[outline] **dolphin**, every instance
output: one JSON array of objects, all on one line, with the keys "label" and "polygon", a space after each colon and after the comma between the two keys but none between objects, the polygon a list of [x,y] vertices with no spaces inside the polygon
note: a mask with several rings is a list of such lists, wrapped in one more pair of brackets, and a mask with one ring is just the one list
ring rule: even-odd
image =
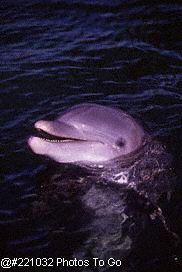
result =
[{"label": "dolphin", "polygon": [[[144,212],[150,216],[151,220],[159,219],[167,232],[177,241],[176,235],[172,233],[168,227],[161,209],[158,205],[158,201],[161,195],[170,193],[173,176],[171,165],[171,156],[166,151],[165,147],[159,142],[152,138],[134,118],[120,109],[91,103],[84,103],[72,107],[60,114],[55,120],[51,121],[40,120],[35,123],[35,128],[38,132],[38,136],[32,136],[28,139],[28,143],[31,149],[37,154],[44,155],[60,163],[67,164],[73,168],[68,167],[67,171],[62,171],[49,179],[47,188],[48,192],[43,191],[43,198],[46,206],[47,199],[51,199],[52,195],[64,196],[78,190],[82,187],[81,202],[96,214],[94,220],[92,233],[97,233],[97,235],[92,237],[94,244],[102,254],[105,250],[105,245],[107,241],[113,241],[116,237],[116,232],[119,233],[118,228],[121,223],[121,212],[126,202],[130,203],[128,207],[136,202],[136,207],[143,207]],[[112,227],[111,231],[103,232],[103,226],[105,230]],[[114,239],[106,234],[114,233]],[[74,173],[74,179],[70,178],[70,173]],[[80,168],[87,171],[80,174]],[[119,237],[116,245],[122,241]],[[91,245],[91,240],[86,244]],[[70,190],[73,186],[75,190]],[[97,246],[95,241],[99,241]],[[101,220],[97,220],[100,216]]]},{"label": "dolphin", "polygon": [[60,114],[57,119],[52,121],[40,120],[35,123],[35,129],[39,132],[39,136],[31,136],[28,140],[28,144],[34,153],[47,156],[52,159],[60,163],[69,163],[85,165],[105,163],[116,159],[124,162],[129,158],[134,158],[137,153],[139,153],[145,142],[146,134],[141,125],[125,112],[119,109],[92,103],[84,103],[72,107]]}]

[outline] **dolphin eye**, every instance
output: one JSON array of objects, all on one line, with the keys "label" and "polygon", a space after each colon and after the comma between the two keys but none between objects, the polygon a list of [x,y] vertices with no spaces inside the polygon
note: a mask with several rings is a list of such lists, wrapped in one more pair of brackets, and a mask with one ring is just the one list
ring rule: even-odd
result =
[{"label": "dolphin eye", "polygon": [[117,146],[122,147],[125,145],[125,140],[121,138],[116,142],[116,144]]}]

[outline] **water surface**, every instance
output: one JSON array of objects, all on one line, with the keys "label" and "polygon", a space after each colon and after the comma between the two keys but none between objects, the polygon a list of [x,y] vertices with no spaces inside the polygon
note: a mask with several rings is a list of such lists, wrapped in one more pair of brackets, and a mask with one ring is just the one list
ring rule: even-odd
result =
[{"label": "water surface", "polygon": [[[0,48],[1,63],[0,67],[1,109],[0,123],[1,133],[1,154],[0,213],[0,227],[1,255],[36,256],[53,256],[68,243],[67,256],[71,256],[70,248],[75,246],[70,242],[77,243],[71,235],[71,230],[64,231],[60,226],[69,225],[70,208],[66,208],[61,216],[68,217],[68,222],[59,223],[54,219],[58,226],[54,229],[46,224],[46,220],[25,220],[38,196],[37,183],[37,175],[45,171],[47,167],[47,162],[33,155],[27,146],[27,138],[32,132],[33,123],[38,120],[55,118],[61,111],[73,105],[83,102],[94,102],[118,107],[125,110],[142,122],[147,130],[165,144],[174,159],[175,191],[166,213],[167,219],[172,230],[182,236],[181,203],[181,159],[182,121],[181,114],[182,110],[181,77],[181,9],[180,1],[109,1],[105,0],[99,1],[1,1],[0,8],[1,33]],[[182,255],[179,247],[167,256],[165,261],[160,259],[161,255],[160,250],[154,262],[151,256],[150,262],[133,263],[133,268],[149,269],[149,264],[155,263],[155,271],[160,271],[164,268],[174,272],[179,263]],[[52,232],[60,228],[61,236],[56,236],[59,242],[55,245]],[[152,240],[150,232],[144,235],[145,239]],[[141,247],[141,255],[145,253],[146,249]],[[148,257],[151,252],[147,251]]]}]

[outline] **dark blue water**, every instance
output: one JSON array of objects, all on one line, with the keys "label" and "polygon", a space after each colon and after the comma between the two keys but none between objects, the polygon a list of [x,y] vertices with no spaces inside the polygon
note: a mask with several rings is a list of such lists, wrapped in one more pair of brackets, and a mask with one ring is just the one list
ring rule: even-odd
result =
[{"label": "dark blue water", "polygon": [[[63,256],[63,249],[70,259],[73,254],[71,248],[80,248],[82,234],[77,234],[78,239],[73,238],[73,231],[69,227],[74,208],[67,205],[61,215],[68,220],[55,217],[48,223],[46,215],[41,219],[31,219],[32,204],[38,200],[37,175],[47,170],[47,162],[33,155],[27,146],[27,137],[32,133],[33,123],[39,119],[54,118],[64,109],[81,102],[96,102],[105,105],[116,106],[128,112],[141,121],[150,133],[164,143],[173,157],[173,166],[176,179],[173,194],[166,211],[166,217],[172,231],[182,237],[182,202],[181,165],[182,115],[181,30],[181,14],[182,8],[179,1],[116,1],[83,1],[9,1],[2,0],[0,4],[0,76],[1,110],[0,120],[1,136],[0,224],[1,256]],[[181,248],[173,248],[164,260],[161,256],[160,250],[146,262],[142,259],[127,259],[126,268],[132,267],[132,271],[148,271],[151,264],[155,263],[155,271],[178,271],[182,255]],[[150,256],[152,252],[139,244],[139,255]],[[152,231],[146,229],[142,239],[153,241]],[[74,222],[81,224],[79,220]],[[160,246],[160,236],[158,242]]]}]

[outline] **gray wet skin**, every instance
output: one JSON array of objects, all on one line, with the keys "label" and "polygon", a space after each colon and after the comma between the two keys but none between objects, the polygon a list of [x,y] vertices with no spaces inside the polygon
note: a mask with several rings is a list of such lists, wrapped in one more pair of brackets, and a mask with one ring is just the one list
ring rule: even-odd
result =
[{"label": "gray wet skin", "polygon": [[28,143],[34,153],[47,156],[56,161],[62,163],[77,163],[85,165],[104,163],[114,159],[117,159],[125,161],[127,157],[131,157],[137,154],[144,143],[145,133],[142,127],[129,115],[121,110],[106,106],[95,104],[85,103],[72,107],[65,112],[63,112],[55,121],[47,121],[41,120],[35,123],[35,127],[37,130],[47,132],[46,136],[42,136],[38,137],[32,136],[28,139]]}]

